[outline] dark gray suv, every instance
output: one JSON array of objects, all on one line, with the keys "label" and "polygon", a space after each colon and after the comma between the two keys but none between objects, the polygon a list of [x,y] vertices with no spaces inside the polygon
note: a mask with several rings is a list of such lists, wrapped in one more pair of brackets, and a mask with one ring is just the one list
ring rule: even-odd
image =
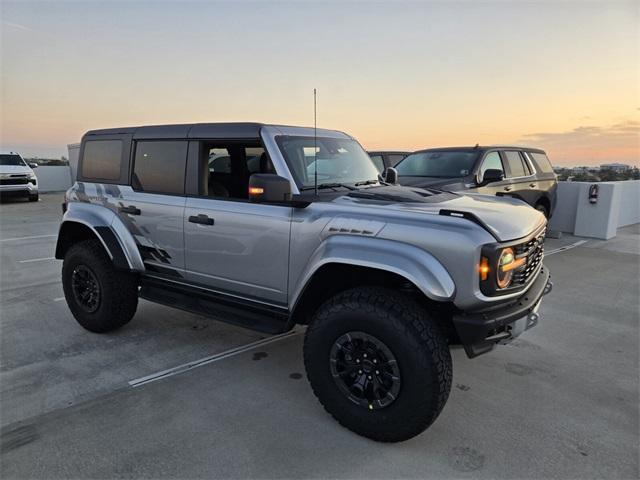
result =
[{"label": "dark gray suv", "polygon": [[477,146],[473,147],[451,147],[420,150],[408,156],[396,165],[400,184],[415,187],[426,187],[437,188],[449,191],[465,191],[492,195],[513,197],[524,201],[541,212],[548,218],[552,216],[556,202],[557,179],[546,153],[539,149],[513,146]]}]

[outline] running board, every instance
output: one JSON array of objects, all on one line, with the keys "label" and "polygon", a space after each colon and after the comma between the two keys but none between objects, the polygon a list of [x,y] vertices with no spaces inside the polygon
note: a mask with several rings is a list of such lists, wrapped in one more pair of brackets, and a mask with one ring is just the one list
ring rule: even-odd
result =
[{"label": "running board", "polygon": [[289,326],[289,314],[287,309],[239,298],[193,286],[172,284],[144,276],[141,283],[140,297],[153,302],[209,317],[214,319],[264,333],[272,334],[281,333],[287,330]]}]

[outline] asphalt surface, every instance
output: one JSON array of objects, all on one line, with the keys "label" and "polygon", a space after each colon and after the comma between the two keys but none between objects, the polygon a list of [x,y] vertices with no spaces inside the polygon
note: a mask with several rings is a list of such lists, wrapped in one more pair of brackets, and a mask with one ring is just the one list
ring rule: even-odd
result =
[{"label": "asphalt surface", "polygon": [[[547,252],[569,245],[545,259],[556,288],[543,302],[541,323],[511,344],[470,361],[461,350],[453,350],[454,376],[452,394],[439,419],[424,434],[401,444],[377,444],[341,428],[319,405],[306,381],[301,355],[304,330],[251,347],[263,335],[143,301],[133,321],[119,332],[103,335],[90,334],[77,325],[61,297],[60,262],[52,260],[62,195],[49,194],[36,204],[16,201],[0,203],[0,477],[5,478],[577,478],[639,478],[639,414],[638,410],[640,226],[622,228],[614,241],[591,241],[572,247],[581,238],[548,239]],[[209,363],[135,387],[135,380],[207,357]],[[215,356],[246,345],[250,346],[227,355]]]}]

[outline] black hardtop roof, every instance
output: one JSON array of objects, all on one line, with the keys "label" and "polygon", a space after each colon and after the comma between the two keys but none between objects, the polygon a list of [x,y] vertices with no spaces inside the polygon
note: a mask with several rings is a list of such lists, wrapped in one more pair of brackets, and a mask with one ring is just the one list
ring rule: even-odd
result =
[{"label": "black hardtop roof", "polygon": [[477,145],[479,146],[469,146],[447,147],[441,147],[429,148],[418,150],[412,153],[417,153],[431,151],[476,151],[483,152],[489,150],[516,150],[546,154],[544,150],[537,148],[518,145],[489,145],[483,146]]},{"label": "black hardtop roof", "polygon": [[124,135],[133,135],[134,138],[158,139],[165,138],[192,138],[211,137],[240,138],[252,138],[259,137],[260,129],[267,124],[248,122],[230,122],[228,123],[205,123],[183,124],[157,125],[130,127],[121,127],[91,130],[85,133],[85,137],[90,136],[113,135],[123,134]]}]

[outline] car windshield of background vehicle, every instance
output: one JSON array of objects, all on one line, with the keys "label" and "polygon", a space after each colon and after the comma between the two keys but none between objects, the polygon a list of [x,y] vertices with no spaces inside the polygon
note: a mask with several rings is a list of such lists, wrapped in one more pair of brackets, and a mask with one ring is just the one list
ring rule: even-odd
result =
[{"label": "car windshield of background vehicle", "polygon": [[5,166],[26,166],[25,162],[22,159],[19,155],[11,154],[0,154],[0,165]]},{"label": "car windshield of background vehicle", "polygon": [[317,148],[314,155],[314,137],[288,136],[278,136],[276,140],[285,160],[289,167],[299,188],[306,189],[314,186],[315,171],[317,166],[317,178],[318,186],[336,184],[352,185],[362,182],[377,182],[378,170],[369,156],[357,142],[347,139],[319,137],[315,140]]},{"label": "car windshield of background vehicle", "polygon": [[469,176],[479,152],[455,151],[428,151],[415,153],[408,156],[395,166],[400,176],[412,176],[442,178],[453,178]]}]

